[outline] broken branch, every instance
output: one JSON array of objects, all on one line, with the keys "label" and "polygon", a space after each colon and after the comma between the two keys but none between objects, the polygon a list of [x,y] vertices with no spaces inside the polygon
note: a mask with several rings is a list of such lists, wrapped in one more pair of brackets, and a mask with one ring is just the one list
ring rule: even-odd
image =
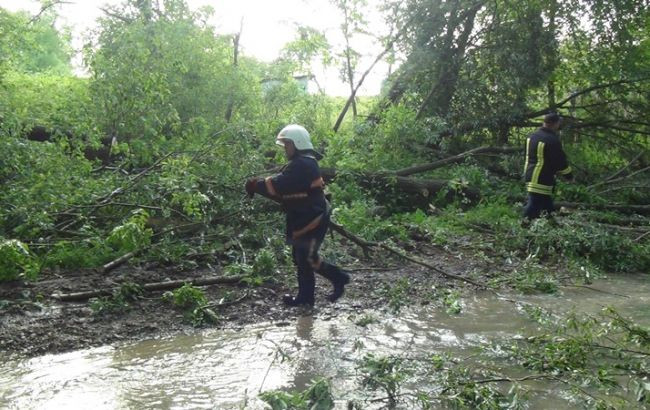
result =
[{"label": "broken branch", "polygon": [[[160,282],[147,283],[142,285],[142,289],[148,291],[170,290],[179,288],[186,284],[194,286],[205,286],[217,284],[232,284],[240,282],[245,276],[220,276],[216,277],[209,277],[193,279],[188,279]],[[84,301],[94,297],[107,296],[112,294],[120,288],[108,288],[106,289],[101,289],[63,294],[53,294],[52,297],[60,301]]]}]

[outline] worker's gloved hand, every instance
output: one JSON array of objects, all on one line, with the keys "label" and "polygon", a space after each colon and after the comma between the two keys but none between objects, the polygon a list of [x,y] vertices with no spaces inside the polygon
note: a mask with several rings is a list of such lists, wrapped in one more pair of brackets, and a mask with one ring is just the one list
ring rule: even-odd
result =
[{"label": "worker's gloved hand", "polygon": [[564,175],[564,179],[567,181],[572,181],[574,180],[574,176],[573,173],[568,173],[570,174]]},{"label": "worker's gloved hand", "polygon": [[249,197],[253,197],[256,191],[256,187],[258,180],[259,179],[253,178],[246,180],[245,187],[245,189]]}]

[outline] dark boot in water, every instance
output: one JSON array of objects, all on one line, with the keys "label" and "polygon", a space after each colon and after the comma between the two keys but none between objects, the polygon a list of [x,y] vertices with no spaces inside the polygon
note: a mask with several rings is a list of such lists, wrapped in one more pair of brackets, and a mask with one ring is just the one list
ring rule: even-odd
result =
[{"label": "dark boot in water", "polygon": [[284,295],[283,300],[284,304],[292,307],[306,305],[313,307],[314,305],[314,301],[315,281],[313,272],[298,272],[298,283],[299,287],[298,294],[295,298],[290,295]]},{"label": "dark boot in water", "polygon": [[350,278],[349,274],[336,266],[325,262],[323,262],[320,269],[318,273],[327,279],[332,283],[333,287],[332,293],[327,297],[330,302],[336,302],[344,293],[344,287],[350,282]]},{"label": "dark boot in water", "polygon": [[294,307],[299,306],[304,306],[304,305],[312,307],[314,306],[314,301],[303,298],[302,299],[299,295],[295,297],[292,296],[287,294],[288,295],[284,295],[282,299],[284,304],[288,306]]}]

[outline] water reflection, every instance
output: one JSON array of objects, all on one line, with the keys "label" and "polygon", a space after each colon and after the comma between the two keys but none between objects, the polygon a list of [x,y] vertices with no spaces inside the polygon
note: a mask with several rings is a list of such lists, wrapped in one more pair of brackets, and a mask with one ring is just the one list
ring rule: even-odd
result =
[{"label": "water reflection", "polygon": [[[310,383],[314,377],[318,377],[314,373],[313,358],[306,356],[298,359],[293,378],[293,386],[297,389],[302,390],[306,388]],[[296,321],[296,337],[303,342],[308,347],[311,343],[314,324],[314,319],[312,315],[304,315],[298,317]]]}]

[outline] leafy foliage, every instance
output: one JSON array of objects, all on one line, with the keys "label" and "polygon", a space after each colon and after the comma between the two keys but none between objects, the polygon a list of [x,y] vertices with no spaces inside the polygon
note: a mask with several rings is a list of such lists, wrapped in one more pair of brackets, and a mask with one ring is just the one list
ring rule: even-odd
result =
[{"label": "leafy foliage", "polygon": [[0,85],[5,71],[10,69],[16,71],[33,73],[40,72],[49,72],[59,74],[69,74],[70,70],[71,49],[70,44],[70,35],[67,29],[62,32],[57,31],[53,24],[58,15],[51,9],[40,15],[38,19],[33,19],[24,12],[12,13],[7,10],[0,8]]},{"label": "leafy foliage", "polygon": [[153,231],[149,228],[145,227],[149,217],[148,213],[141,209],[137,209],[123,224],[118,226],[113,229],[107,239],[107,244],[123,253],[130,252],[143,247],[147,246],[150,242]]},{"label": "leafy foliage", "polygon": [[287,409],[304,410],[329,410],[335,407],[331,392],[331,388],[329,380],[325,379],[318,379],[313,381],[311,385],[301,392],[291,393],[280,391],[268,391],[260,394],[261,399],[271,406],[272,410],[283,410]]},{"label": "leafy foliage", "polygon": [[128,311],[131,307],[129,302],[137,300],[142,295],[143,291],[142,287],[137,284],[129,282],[125,282],[115,291],[111,297],[103,297],[91,299],[89,305],[94,314],[100,316],[115,313],[119,314]]},{"label": "leafy foliage", "polygon": [[170,302],[175,306],[183,310],[185,319],[197,328],[207,323],[217,323],[219,319],[218,315],[209,307],[205,293],[200,289],[195,287],[187,283],[181,287],[173,291],[164,292],[163,299]]},{"label": "leafy foliage", "polygon": [[14,280],[20,278],[35,279],[39,272],[39,267],[34,258],[25,244],[17,240],[10,240],[0,237],[0,281]]},{"label": "leafy foliage", "polygon": [[192,309],[206,304],[207,302],[205,295],[203,291],[189,284],[184,284],[183,286],[171,292],[169,292],[164,295],[165,299],[171,301],[175,306],[186,309]]},{"label": "leafy foliage", "polygon": [[398,394],[401,386],[408,374],[402,365],[403,361],[401,358],[392,356],[378,357],[370,353],[364,356],[358,365],[358,369],[362,374],[362,385],[372,390],[382,390],[387,394],[391,403],[395,403]]}]

